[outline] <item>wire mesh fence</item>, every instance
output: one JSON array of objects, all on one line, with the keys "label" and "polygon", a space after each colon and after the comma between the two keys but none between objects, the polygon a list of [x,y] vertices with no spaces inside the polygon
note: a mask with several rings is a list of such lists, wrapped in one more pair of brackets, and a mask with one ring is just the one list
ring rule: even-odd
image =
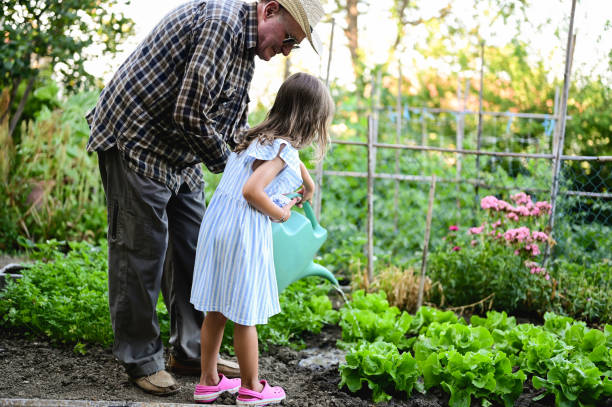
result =
[{"label": "wire mesh fence", "polygon": [[[554,178],[555,142],[554,138],[555,115],[486,112],[482,117],[482,132],[478,133],[478,117],[475,112],[461,112],[438,109],[404,108],[402,116],[401,132],[397,132],[398,113],[390,108],[379,111],[373,145],[375,149],[374,192],[373,209],[374,217],[373,246],[377,258],[407,258],[423,249],[427,194],[432,174],[437,178],[434,213],[431,229],[431,246],[433,250],[440,244],[450,225],[465,227],[478,226],[483,215],[479,200],[489,194],[508,201],[512,194],[525,191],[534,201],[550,201]],[[605,157],[582,157],[562,156],[559,187],[556,201],[557,209],[551,233],[556,243],[551,249],[552,259],[563,258],[586,265],[592,262],[608,261],[612,247],[611,227],[612,219],[612,162]],[[364,191],[368,176],[367,134],[350,140],[334,140],[334,147],[326,159],[324,168],[323,203],[358,207],[355,211],[346,209],[340,218],[323,216],[326,225],[341,232],[337,236],[357,245],[365,243],[367,230],[366,207],[367,197],[356,194],[357,189]],[[340,224],[347,222],[355,224],[350,228]]]},{"label": "wire mesh fence", "polygon": [[553,252],[556,256],[561,256],[577,263],[587,264],[611,260],[612,255],[612,162],[596,160],[575,160],[573,161],[564,161],[561,171],[559,197],[557,205],[557,214],[555,218],[554,236],[557,244]]}]

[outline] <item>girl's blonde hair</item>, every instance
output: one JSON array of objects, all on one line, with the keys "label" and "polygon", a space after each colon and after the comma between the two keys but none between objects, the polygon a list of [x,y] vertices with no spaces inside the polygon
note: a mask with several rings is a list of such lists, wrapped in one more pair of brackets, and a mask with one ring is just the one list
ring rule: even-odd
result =
[{"label": "girl's blonde hair", "polygon": [[240,136],[235,152],[239,153],[245,150],[253,140],[258,139],[263,144],[271,144],[275,138],[281,138],[287,140],[295,149],[300,149],[309,145],[314,141],[317,145],[317,159],[322,159],[327,149],[329,142],[328,128],[334,112],[334,104],[328,89],[318,78],[306,73],[295,73],[285,80],[278,92],[273,105],[263,122],[248,130]]}]

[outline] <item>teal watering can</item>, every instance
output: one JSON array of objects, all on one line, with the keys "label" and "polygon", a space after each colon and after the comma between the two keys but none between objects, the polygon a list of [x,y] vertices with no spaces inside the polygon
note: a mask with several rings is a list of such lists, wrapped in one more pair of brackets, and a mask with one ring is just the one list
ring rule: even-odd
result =
[{"label": "teal watering can", "polygon": [[318,276],[328,279],[333,285],[338,285],[338,282],[331,272],[324,267],[313,262],[316,253],[324,242],[327,236],[327,231],[319,225],[310,204],[306,201],[303,206],[305,216],[294,211],[285,223],[272,223],[272,227],[274,258],[278,291],[280,293],[293,282],[308,276]]}]

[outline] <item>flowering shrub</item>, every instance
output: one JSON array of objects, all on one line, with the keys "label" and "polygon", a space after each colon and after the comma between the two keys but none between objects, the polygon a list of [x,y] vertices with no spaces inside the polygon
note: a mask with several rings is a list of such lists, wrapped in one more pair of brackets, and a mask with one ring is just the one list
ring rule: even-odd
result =
[{"label": "flowering shrub", "polygon": [[536,311],[543,313],[556,285],[555,279],[540,265],[544,243],[555,244],[543,229],[552,208],[548,202],[533,202],[530,196],[522,192],[511,196],[511,203],[492,196],[486,196],[480,202],[485,215],[481,225],[474,227],[465,227],[458,225],[451,225],[443,246],[436,252],[432,253],[429,261],[432,278],[442,284],[443,289],[437,300],[449,302],[454,305],[467,305],[478,301],[493,293],[494,297],[493,302],[495,307],[510,310]]}]

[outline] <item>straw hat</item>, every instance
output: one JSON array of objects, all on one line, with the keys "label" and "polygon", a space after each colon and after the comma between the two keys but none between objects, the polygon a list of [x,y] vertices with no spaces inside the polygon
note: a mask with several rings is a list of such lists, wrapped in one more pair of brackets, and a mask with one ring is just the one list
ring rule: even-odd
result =
[{"label": "straw hat", "polygon": [[318,55],[321,48],[321,41],[318,35],[313,30],[316,24],[320,21],[324,14],[323,8],[319,0],[276,0],[280,5],[287,10],[303,30],[314,50]]}]

